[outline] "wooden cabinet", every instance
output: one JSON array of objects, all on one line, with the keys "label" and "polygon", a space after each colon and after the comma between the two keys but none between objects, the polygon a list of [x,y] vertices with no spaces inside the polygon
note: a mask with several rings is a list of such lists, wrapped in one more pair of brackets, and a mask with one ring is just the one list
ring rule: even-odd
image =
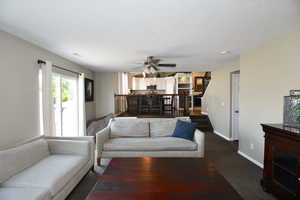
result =
[{"label": "wooden cabinet", "polygon": [[193,109],[193,99],[189,96],[192,95],[192,75],[189,71],[188,73],[177,73],[176,76],[176,92],[181,96],[178,96],[178,101],[179,103],[177,109],[182,109],[186,107]]},{"label": "wooden cabinet", "polygon": [[265,145],[264,166],[263,177],[261,183],[265,191],[271,193],[279,199],[290,200],[300,200],[300,129],[288,127],[286,127],[281,124],[262,124],[263,129],[265,133]]}]

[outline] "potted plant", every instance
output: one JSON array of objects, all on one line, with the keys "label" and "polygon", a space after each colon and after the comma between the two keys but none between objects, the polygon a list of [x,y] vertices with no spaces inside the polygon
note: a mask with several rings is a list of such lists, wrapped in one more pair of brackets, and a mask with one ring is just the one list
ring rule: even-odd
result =
[{"label": "potted plant", "polygon": [[293,111],[294,109],[295,113],[297,113],[296,121],[299,123],[300,123],[300,103],[298,103],[298,104],[294,106]]},{"label": "potted plant", "polygon": [[295,127],[300,128],[300,90],[291,90],[290,92],[290,96],[285,96],[284,99],[284,115],[283,119],[284,123],[282,123],[286,126]]}]

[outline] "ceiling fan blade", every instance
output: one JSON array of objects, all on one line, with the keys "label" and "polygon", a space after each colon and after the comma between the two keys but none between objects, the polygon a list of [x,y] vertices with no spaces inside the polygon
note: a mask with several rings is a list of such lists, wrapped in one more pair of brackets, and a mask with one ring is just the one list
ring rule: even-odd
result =
[{"label": "ceiling fan blade", "polygon": [[158,64],[159,67],[176,67],[176,64]]},{"label": "ceiling fan blade", "polygon": [[153,62],[153,63],[157,65],[158,64],[160,64],[158,63],[162,60],[158,59],[154,59]]},{"label": "ceiling fan blade", "polygon": [[156,65],[152,65],[152,67],[156,70],[154,71],[159,71],[159,70]]}]

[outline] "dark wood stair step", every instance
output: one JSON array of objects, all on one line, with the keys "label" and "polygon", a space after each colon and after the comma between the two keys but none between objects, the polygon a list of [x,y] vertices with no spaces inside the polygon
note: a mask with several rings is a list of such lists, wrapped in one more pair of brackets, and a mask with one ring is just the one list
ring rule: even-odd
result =
[{"label": "dark wood stair step", "polygon": [[193,119],[209,119],[208,115],[191,115],[190,118]]},{"label": "dark wood stair step", "polygon": [[213,128],[209,118],[208,115],[204,115],[200,114],[198,115],[191,115],[190,117],[192,122],[196,122],[198,125],[197,124],[197,129],[201,130],[202,131],[213,131]]}]

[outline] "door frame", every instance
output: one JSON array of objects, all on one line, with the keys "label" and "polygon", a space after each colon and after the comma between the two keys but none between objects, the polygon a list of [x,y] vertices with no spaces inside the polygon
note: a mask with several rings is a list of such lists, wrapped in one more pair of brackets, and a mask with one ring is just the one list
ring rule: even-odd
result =
[{"label": "door frame", "polygon": [[[233,95],[233,75],[236,74],[240,74],[240,70],[235,70],[237,71],[230,72],[230,123],[229,121],[230,125],[230,140],[235,141],[233,140],[237,140],[233,137],[233,129],[232,125],[233,119],[233,97],[232,99]],[[239,138],[236,139],[239,140]]]}]

